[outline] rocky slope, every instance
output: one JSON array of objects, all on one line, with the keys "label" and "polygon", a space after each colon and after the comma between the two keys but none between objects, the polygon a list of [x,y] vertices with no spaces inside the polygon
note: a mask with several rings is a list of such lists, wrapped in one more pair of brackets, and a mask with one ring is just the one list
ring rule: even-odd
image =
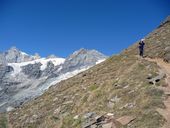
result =
[{"label": "rocky slope", "polygon": [[[61,81],[71,77],[82,71],[83,71],[93,66],[99,61],[103,60],[107,57],[102,54],[94,50],[90,50],[82,49],[77,51],[71,55],[67,58],[66,59],[57,57],[53,55],[51,55],[46,58],[42,58],[37,54],[33,56],[27,54],[21,51],[14,47],[12,47],[12,48],[5,52],[0,54],[1,63],[0,66],[0,112],[9,111],[16,107],[20,106],[22,104],[27,101],[40,95],[47,89],[52,85],[53,85]],[[76,57],[75,55],[76,52]]]},{"label": "rocky slope", "polygon": [[[160,89],[161,88],[168,86],[166,82],[166,74],[160,70],[160,67],[154,62],[147,59],[143,59],[137,56],[138,54],[137,43],[135,44],[118,55],[111,57],[102,63],[95,66],[86,71],[79,74],[67,80],[61,82],[51,87],[41,96],[32,101],[27,103],[11,112],[1,118],[2,125],[6,124],[14,128],[80,128],[128,128],[161,128],[167,122],[165,117],[157,110],[162,110],[166,109],[166,104],[163,102],[170,96]],[[146,37],[145,44],[146,42],[145,56],[150,59],[157,58],[169,62],[170,30],[170,25],[169,18],[160,25],[160,26]]]}]

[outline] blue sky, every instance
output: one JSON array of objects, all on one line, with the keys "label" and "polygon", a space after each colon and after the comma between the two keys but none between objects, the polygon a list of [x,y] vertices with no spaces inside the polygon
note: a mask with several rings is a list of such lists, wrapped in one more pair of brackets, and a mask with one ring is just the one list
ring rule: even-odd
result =
[{"label": "blue sky", "polygon": [[98,50],[103,53],[107,55],[111,55],[117,53],[131,45],[135,42],[141,38],[145,36],[159,25],[162,20],[170,14],[170,0],[0,0],[0,51],[4,51],[12,46],[15,46],[20,49],[30,54],[37,52],[42,56],[46,56],[50,54],[54,54],[58,56],[65,57],[72,53],[74,51],[81,48],[94,49]]}]

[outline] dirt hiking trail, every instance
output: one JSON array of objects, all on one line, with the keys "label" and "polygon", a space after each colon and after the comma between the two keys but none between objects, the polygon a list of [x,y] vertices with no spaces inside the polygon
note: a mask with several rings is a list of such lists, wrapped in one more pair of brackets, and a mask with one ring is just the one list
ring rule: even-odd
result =
[{"label": "dirt hiking trail", "polygon": [[170,63],[167,63],[162,60],[163,59],[158,59],[144,58],[147,60],[151,62],[153,62],[158,63],[156,64],[160,67],[160,71],[166,74],[166,78],[165,78],[167,86],[163,87],[159,87],[159,89],[163,90],[166,95],[168,96],[166,100],[164,100],[164,104],[166,108],[164,109],[162,109],[158,108],[157,110],[166,120],[166,122],[162,128],[170,128]]}]

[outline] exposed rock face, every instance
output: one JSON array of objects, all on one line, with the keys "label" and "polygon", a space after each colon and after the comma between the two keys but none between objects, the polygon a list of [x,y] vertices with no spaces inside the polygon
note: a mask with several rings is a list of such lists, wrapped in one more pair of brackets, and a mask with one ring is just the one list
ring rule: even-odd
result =
[{"label": "exposed rock face", "polygon": [[5,57],[7,62],[10,63],[18,63],[32,60],[34,59],[30,56],[24,53],[23,53],[16,48],[17,47],[13,47],[6,52],[4,54]]},{"label": "exposed rock face", "polygon": [[65,72],[69,72],[74,70],[78,68],[78,67],[87,66],[87,65],[90,66],[95,65],[97,61],[102,60],[107,58],[106,56],[102,54],[95,50],[91,50],[81,49],[75,52],[67,58],[65,62],[62,67],[63,67],[62,71]]},{"label": "exposed rock face", "polygon": [[0,65],[6,65],[6,63],[7,65],[6,60],[4,56],[3,53],[0,53]]},{"label": "exposed rock face", "polygon": [[[14,47],[12,47],[12,48],[5,52],[0,54],[0,112],[7,110],[8,107],[15,107],[20,105],[27,101],[40,95],[47,89],[51,86],[61,81],[71,77],[84,70],[96,64],[96,62],[106,57],[102,54],[96,51],[84,50],[82,49],[76,52],[68,58],[66,62],[64,58],[59,58],[53,55],[51,55],[46,58],[41,58],[37,53],[33,56],[27,54],[21,51]],[[13,109],[8,109],[8,111],[11,110]]]},{"label": "exposed rock face", "polygon": [[48,78],[51,78],[59,76],[57,71],[56,70],[61,66],[55,66],[50,60],[47,64],[47,66],[45,70],[43,71],[42,75],[44,76],[48,76]]},{"label": "exposed rock face", "polygon": [[[82,127],[80,128],[117,128],[121,126],[119,123],[114,117],[112,113],[110,113],[103,115],[99,116],[94,113],[87,113],[82,120],[83,120]],[[126,124],[130,123],[128,121],[130,120],[127,120],[126,123]]]},{"label": "exposed rock face", "polygon": [[32,78],[36,78],[36,79],[40,78],[40,77],[42,73],[41,69],[40,71],[40,66],[43,64],[39,63],[36,63],[34,64],[29,64],[25,66],[22,67],[22,72],[26,74],[24,75],[26,75],[31,78],[32,76]]},{"label": "exposed rock face", "polygon": [[0,78],[1,82],[3,78],[4,77],[9,73],[14,70],[13,69],[11,66],[2,66],[4,65],[0,66]]}]

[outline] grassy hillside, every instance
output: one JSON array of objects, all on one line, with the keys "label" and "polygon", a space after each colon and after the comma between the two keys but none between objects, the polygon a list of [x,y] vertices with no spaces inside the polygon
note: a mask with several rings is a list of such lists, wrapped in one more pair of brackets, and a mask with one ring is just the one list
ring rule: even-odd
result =
[{"label": "grassy hillside", "polygon": [[[132,122],[132,127],[138,126],[142,128],[145,127],[154,126],[154,128],[161,126],[164,122],[164,120],[156,111],[156,107],[164,107],[162,100],[163,96],[163,92],[157,89],[154,85],[150,85],[147,79],[149,73],[156,77],[158,72],[156,64],[148,62],[144,60],[139,59],[134,56],[130,56],[118,55],[120,56],[115,56],[109,59],[105,62],[92,68],[89,70],[76,76],[75,77],[60,83],[58,85],[51,88],[43,95],[37,99],[31,102],[24,105],[24,106],[10,114],[10,121],[14,127],[40,127],[38,128],[47,127],[60,127],[60,123],[63,128],[76,128],[80,127],[81,123],[81,117],[79,121],[74,121],[73,117],[80,114],[80,118],[85,112],[94,112],[98,113],[98,115],[110,112],[114,113],[117,118],[126,115],[132,115],[136,117],[136,121]],[[111,106],[110,100],[115,97],[121,98]],[[157,85],[159,86],[161,82]]]},{"label": "grassy hillside", "polygon": [[[102,115],[108,113],[113,113],[116,119],[126,115],[135,117],[136,118],[127,125],[122,125],[120,124],[116,127],[125,128],[160,128],[165,123],[165,119],[155,110],[158,108],[164,108],[163,100],[166,98],[165,94],[160,90],[156,87],[165,85],[164,79],[162,79],[154,85],[149,83],[148,76],[153,78],[159,74],[159,68],[156,64],[143,59],[137,57],[137,44],[136,44],[124,51],[119,55],[114,56],[110,58],[104,62],[82,73],[81,73],[74,77],[67,80],[63,81],[56,85],[51,87],[48,91],[38,98],[30,102],[25,104],[21,107],[10,113],[9,114],[9,119],[10,125],[14,128],[80,128],[83,122],[83,118],[84,114],[90,112],[94,112],[98,115]],[[152,58],[157,57],[165,58],[169,53],[166,53],[166,47],[170,45],[170,23],[168,22],[157,29],[146,37],[146,55]],[[77,114],[78,119],[74,119]]]},{"label": "grassy hillside", "polygon": [[[144,46],[146,47],[145,50],[145,55],[151,58],[155,58],[157,57],[165,59],[170,62],[170,15],[162,24],[147,36],[146,35],[145,41],[146,45]],[[123,54],[130,54],[128,55],[138,54],[138,48],[137,50],[138,44],[138,42],[136,43],[127,49],[123,51]]]}]

